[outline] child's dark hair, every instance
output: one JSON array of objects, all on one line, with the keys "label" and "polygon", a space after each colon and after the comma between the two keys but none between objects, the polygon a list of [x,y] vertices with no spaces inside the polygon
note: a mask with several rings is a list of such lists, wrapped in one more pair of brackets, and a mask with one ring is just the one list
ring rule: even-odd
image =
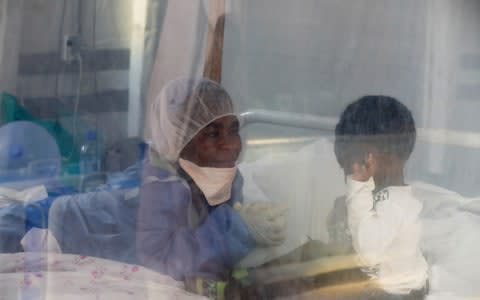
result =
[{"label": "child's dark hair", "polygon": [[340,166],[347,171],[354,162],[362,163],[368,152],[368,147],[373,147],[382,153],[392,154],[404,161],[408,159],[413,150],[416,138],[416,132],[414,120],[410,111],[406,106],[394,98],[387,96],[373,95],[363,97],[348,105],[341,115],[340,119],[335,129],[335,155]]}]

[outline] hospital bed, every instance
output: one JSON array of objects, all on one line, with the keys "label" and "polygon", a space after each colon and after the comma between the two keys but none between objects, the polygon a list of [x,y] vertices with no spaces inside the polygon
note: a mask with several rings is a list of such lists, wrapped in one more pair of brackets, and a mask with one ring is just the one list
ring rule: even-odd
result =
[{"label": "hospital bed", "polygon": [[[264,145],[276,145],[278,149],[292,149],[288,144],[297,143],[303,146],[283,154],[273,154],[269,152],[260,159],[253,158],[251,165],[247,162],[240,166],[247,176],[246,194],[251,193],[248,176],[258,189],[253,189],[254,194],[263,193],[273,200],[284,202],[292,201],[290,207],[296,217],[289,221],[295,224],[297,231],[289,234],[304,234],[308,238],[303,240],[312,239],[333,247],[328,253],[323,249],[317,249],[321,255],[315,259],[255,269],[252,281],[269,286],[281,296],[283,287],[301,280],[298,288],[284,291],[284,295],[297,298],[299,292],[306,299],[331,299],[334,294],[340,299],[358,299],[358,292],[373,284],[359,271],[348,245],[349,241],[339,233],[345,229],[341,219],[346,217],[344,201],[340,196],[344,193],[344,177],[336,162],[332,143],[336,118],[308,116],[280,112],[254,111],[242,115],[244,124],[262,124],[279,126],[281,133],[288,128],[301,128],[306,133],[302,136],[248,139],[247,145],[260,148]],[[465,249],[476,249],[480,244],[475,238],[479,212],[479,199],[465,196],[477,195],[475,183],[464,189],[457,188],[457,192],[438,186],[449,181],[448,169],[433,177],[427,170],[431,151],[440,147],[447,155],[464,148],[475,152],[479,147],[479,133],[427,128],[417,128],[417,146],[407,167],[407,179],[420,199],[425,199],[423,216],[428,229],[426,253],[434,258],[431,263],[433,277],[437,278],[430,286],[430,296],[440,294],[447,290],[468,294],[478,275],[479,266],[474,254]],[[465,272],[461,283],[448,277],[446,270],[461,269],[472,271]],[[464,160],[462,156],[443,157],[447,162]],[[457,241],[447,237],[452,234],[451,228],[456,228]],[[258,254],[260,258],[278,254],[274,252]],[[458,295],[442,296],[446,299],[458,299]],[[310,290],[302,293],[302,289]]]},{"label": "hospital bed", "polygon": [[[480,245],[477,235],[479,224],[480,200],[474,179],[480,177],[475,173],[469,175],[471,180],[469,185],[456,185],[451,182],[465,176],[466,169],[449,169],[448,166],[469,164],[462,155],[454,155],[463,151],[478,152],[480,135],[476,133],[451,130],[426,128],[417,128],[417,144],[406,170],[407,180],[411,185],[418,198],[423,200],[424,237],[422,245],[431,268],[430,275],[432,280],[430,284],[429,299],[462,299],[478,297],[478,292],[475,288],[480,274],[480,263],[475,252]],[[338,168],[333,152],[332,141],[334,127],[336,120],[331,118],[294,115],[274,112],[258,111],[245,115],[252,123],[273,124],[282,126],[314,129],[319,136],[313,137],[307,134],[303,137],[277,139],[277,143],[297,142],[307,146],[286,155],[272,155],[257,161],[248,169],[260,191],[268,195],[274,200],[287,201],[294,199],[290,206],[297,214],[296,220],[303,215],[307,222],[295,224],[300,232],[314,239],[331,245],[336,233],[343,230],[341,219],[346,217],[342,198],[337,196],[343,195],[343,175]],[[310,261],[270,267],[265,270],[257,269],[259,276],[254,278],[257,283],[263,282],[276,290],[295,281],[294,278],[314,278],[314,285],[307,283],[302,286],[310,291],[294,295],[303,299],[359,299],[358,293],[371,283],[358,272],[354,257],[343,255],[349,251],[343,245],[334,245],[338,247],[323,257]],[[432,176],[429,163],[447,166]],[[304,198],[305,211],[294,205]],[[437,156],[439,150],[443,155]],[[287,296],[292,291],[286,291]]]}]

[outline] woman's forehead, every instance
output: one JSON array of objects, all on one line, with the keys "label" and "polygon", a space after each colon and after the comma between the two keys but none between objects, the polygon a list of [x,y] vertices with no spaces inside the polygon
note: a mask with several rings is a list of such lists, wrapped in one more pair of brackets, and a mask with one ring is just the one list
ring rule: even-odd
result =
[{"label": "woman's forehead", "polygon": [[228,115],[217,119],[213,121],[206,126],[206,128],[222,128],[226,127],[237,126],[239,123],[238,119],[236,116],[232,115]]}]

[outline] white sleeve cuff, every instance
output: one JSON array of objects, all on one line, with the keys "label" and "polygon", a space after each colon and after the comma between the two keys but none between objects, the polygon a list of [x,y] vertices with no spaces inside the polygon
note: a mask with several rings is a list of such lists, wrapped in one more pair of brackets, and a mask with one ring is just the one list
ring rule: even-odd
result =
[{"label": "white sleeve cuff", "polygon": [[348,175],[346,184],[347,186],[347,198],[350,198],[355,195],[359,193],[369,192],[373,192],[375,185],[373,178],[371,177],[366,181],[361,181],[353,180],[350,175],[349,177]]}]

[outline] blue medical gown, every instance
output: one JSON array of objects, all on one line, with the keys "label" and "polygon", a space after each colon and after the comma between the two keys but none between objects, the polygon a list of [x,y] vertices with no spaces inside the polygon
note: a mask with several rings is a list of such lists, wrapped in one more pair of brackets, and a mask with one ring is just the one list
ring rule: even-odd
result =
[{"label": "blue medical gown", "polygon": [[135,189],[128,190],[100,191],[61,197],[57,198],[51,206],[49,220],[49,229],[56,239],[63,253],[67,253],[97,257],[129,263],[137,263],[135,248],[136,219],[139,196],[135,197]]},{"label": "blue medical gown", "polygon": [[42,228],[47,228],[48,224],[48,215],[50,207],[56,198],[62,195],[74,194],[76,190],[69,186],[65,186],[58,182],[52,181],[45,185],[48,193],[48,198],[37,201],[25,203],[21,201],[10,200],[8,205],[0,208],[0,253],[22,252],[23,248],[20,243],[25,234],[33,227]]},{"label": "blue medical gown", "polygon": [[232,207],[235,202],[242,201],[241,197],[242,179],[238,172],[233,184],[231,198],[228,202],[217,206],[209,206],[203,194],[188,175],[181,169],[177,167],[178,174],[174,174],[147,164],[144,170],[144,179],[155,177],[156,181],[144,183],[141,188],[137,230],[137,255],[141,264],[180,280],[197,277],[216,279],[224,279],[235,264],[255,247],[255,242],[240,216]]},{"label": "blue medical gown", "polygon": [[135,246],[137,217],[139,197],[138,193],[141,177],[142,163],[140,162],[119,173],[110,174],[107,184],[98,187],[96,191],[60,197],[55,200],[50,209],[48,227],[58,242],[62,252],[67,253],[99,257],[107,259],[129,263],[138,263]]},{"label": "blue medical gown", "polygon": [[48,220],[49,210],[54,201],[59,197],[66,195],[72,195],[77,193],[76,189],[70,186],[58,184],[51,184],[46,186],[48,197],[45,199],[25,204],[25,228],[26,232],[34,227],[41,228],[48,228]]},{"label": "blue medical gown", "polygon": [[23,203],[15,202],[8,206],[0,209],[0,253],[12,253],[24,251],[20,243],[25,233],[25,212]]}]

